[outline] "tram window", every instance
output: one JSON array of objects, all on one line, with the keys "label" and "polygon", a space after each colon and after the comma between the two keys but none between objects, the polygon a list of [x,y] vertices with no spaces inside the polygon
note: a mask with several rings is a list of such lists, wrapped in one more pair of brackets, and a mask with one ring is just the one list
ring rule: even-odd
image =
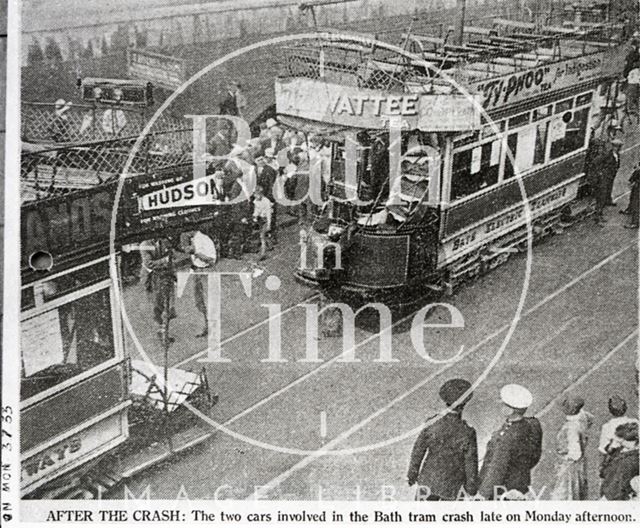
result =
[{"label": "tram window", "polygon": [[550,158],[555,159],[579,149],[583,147],[585,143],[587,127],[589,108],[583,109],[572,113],[568,112],[558,119],[552,120],[550,133],[552,144],[551,142]]},{"label": "tram window", "polygon": [[56,309],[50,310],[22,322],[21,327],[22,375],[21,384],[21,398],[25,399],[61,383],[90,369],[114,357],[115,353],[109,289],[104,289],[66,304]]},{"label": "tram window", "polygon": [[573,100],[572,98],[556,103],[555,108],[555,114],[560,114],[569,111],[573,106]]},{"label": "tram window", "polygon": [[505,127],[505,121],[503,120],[501,121],[484,125],[484,126],[481,132],[481,139],[485,139],[496,135],[504,131]]},{"label": "tram window", "polygon": [[576,98],[576,107],[582,106],[588,104],[592,99],[593,94],[592,92],[588,92],[588,93],[581,95]]},{"label": "tram window", "polygon": [[543,123],[539,123],[536,127],[536,134],[534,150],[533,163],[534,165],[543,164],[545,161],[546,149],[548,132],[549,126],[549,121]]},{"label": "tram window", "polygon": [[509,135],[507,139],[507,148],[509,149],[505,158],[505,164],[504,179],[508,179],[516,175],[511,157],[515,160],[515,164],[519,171],[526,171],[537,165],[545,163],[545,155],[548,130],[548,122],[544,122],[533,126],[522,129]]},{"label": "tram window", "polygon": [[537,121],[545,118],[551,116],[552,112],[552,107],[551,105],[547,105],[547,106],[535,109],[533,112],[533,121]]},{"label": "tram window", "polygon": [[34,290],[32,286],[21,289],[21,310],[27,310],[31,308],[35,307],[35,299]]},{"label": "tram window", "polygon": [[108,260],[103,260],[95,264],[82,268],[76,271],[62,275],[53,279],[43,282],[44,302],[49,301],[62,296],[70,292],[96,283],[109,278],[109,265]]},{"label": "tram window", "polygon": [[477,147],[454,153],[453,160],[451,190],[451,199],[455,200],[475,193],[498,182],[499,173],[500,147],[500,140],[487,142]]},{"label": "tram window", "polygon": [[526,112],[513,117],[508,120],[508,125],[510,129],[525,125],[529,123],[529,114],[530,113]]}]

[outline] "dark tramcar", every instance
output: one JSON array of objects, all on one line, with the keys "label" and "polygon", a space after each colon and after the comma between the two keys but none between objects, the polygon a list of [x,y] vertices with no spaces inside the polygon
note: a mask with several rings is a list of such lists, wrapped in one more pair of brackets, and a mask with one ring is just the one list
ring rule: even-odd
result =
[{"label": "dark tramcar", "polygon": [[527,23],[495,20],[491,28],[465,28],[464,42],[455,46],[435,36],[406,35],[402,53],[357,38],[329,37],[289,50],[285,73],[275,82],[279,120],[289,126],[322,137],[331,143],[331,172],[327,187],[329,196],[320,216],[303,233],[303,255],[296,273],[298,279],[335,297],[385,301],[394,304],[415,299],[434,291],[443,292],[505,261],[510,254],[526,248],[529,219],[534,239],[550,233],[561,223],[585,211],[579,201],[584,183],[584,157],[592,130],[610,118],[608,96],[621,72],[626,49],[619,39],[620,28],[603,24],[569,25],[539,28]]}]

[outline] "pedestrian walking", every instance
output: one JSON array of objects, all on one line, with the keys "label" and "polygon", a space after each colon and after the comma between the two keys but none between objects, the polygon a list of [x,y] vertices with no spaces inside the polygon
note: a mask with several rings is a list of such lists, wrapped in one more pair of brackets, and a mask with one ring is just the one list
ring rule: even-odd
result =
[{"label": "pedestrian walking", "polygon": [[163,335],[168,326],[168,320],[176,317],[175,304],[175,286],[176,278],[174,264],[174,258],[172,244],[169,238],[161,238],[153,242],[154,247],[148,265],[152,272],[152,286],[154,294],[153,317],[158,326],[158,333]]},{"label": "pedestrian walking", "polygon": [[234,90],[235,102],[236,100],[237,115],[241,117],[245,117],[248,104],[241,85],[237,80],[232,85]]},{"label": "pedestrian walking", "polygon": [[587,463],[586,449],[588,441],[588,432],[592,423],[592,416],[583,411],[584,401],[581,397],[565,396],[560,403],[560,408],[567,418],[556,436],[556,451],[559,458],[556,464],[556,480],[551,495],[552,500],[587,500],[588,496]]},{"label": "pedestrian walking", "polygon": [[638,422],[633,423],[626,423],[618,426],[615,431],[614,442],[614,452],[601,471],[602,484],[601,489],[601,497],[610,500],[628,500],[633,497],[632,479],[639,475],[638,432]]},{"label": "pedestrian walking", "polygon": [[623,141],[619,139],[614,139],[611,143],[611,149],[604,160],[605,169],[607,176],[607,205],[611,206],[615,205],[612,194],[614,184],[620,165],[620,151],[623,144]]},{"label": "pedestrian walking", "polygon": [[273,205],[271,201],[265,196],[263,186],[257,185],[254,194],[254,204],[253,217],[254,225],[258,226],[260,241],[260,249],[258,261],[265,260],[267,249],[270,249],[267,237],[272,225],[272,209]]},{"label": "pedestrian walking", "polygon": [[268,159],[263,155],[256,158],[256,178],[257,186],[262,187],[265,197],[272,203],[271,214],[271,226],[270,235],[273,243],[277,243],[277,204],[274,198],[274,188],[278,174],[268,163]]},{"label": "pedestrian walking", "polygon": [[439,395],[448,408],[448,412],[425,427],[417,438],[412,450],[407,477],[409,487],[417,483],[416,500],[434,501],[439,500],[453,500],[475,495],[477,491],[477,470],[478,460],[476,431],[461,418],[465,406],[472,396],[470,392],[471,383],[463,379],[450,379],[440,387]]},{"label": "pedestrian walking", "polygon": [[489,500],[495,499],[504,492],[514,489],[524,493],[528,493],[531,480],[531,472],[540,460],[542,447],[542,431],[540,423],[537,418],[524,416],[533,399],[529,390],[517,384],[509,384],[501,388],[500,395],[507,416],[505,422],[492,436],[488,444],[480,476],[479,496]]},{"label": "pedestrian walking", "polygon": [[202,315],[204,319],[203,329],[195,337],[205,337],[208,333],[208,314],[206,298],[207,271],[213,270],[217,261],[218,253],[216,246],[213,240],[201,231],[197,230],[192,233],[187,250],[191,257],[191,268],[194,278],[193,282],[194,286],[194,300],[196,308]]}]

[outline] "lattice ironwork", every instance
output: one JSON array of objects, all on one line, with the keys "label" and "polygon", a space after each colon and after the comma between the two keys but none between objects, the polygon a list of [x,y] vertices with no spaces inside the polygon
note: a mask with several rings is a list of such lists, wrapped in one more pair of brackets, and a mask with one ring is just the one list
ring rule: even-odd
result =
[{"label": "lattice ironwork", "polygon": [[[92,187],[116,178],[123,172],[127,161],[138,138],[132,137],[86,143],[79,145],[43,149],[31,147],[29,151],[23,150],[21,161],[21,193],[23,201],[37,200],[73,190]],[[189,162],[192,158],[192,130],[188,129],[157,132],[153,131],[144,138],[134,156],[128,171],[129,174],[149,173]]]},{"label": "lattice ironwork", "polygon": [[[23,141],[36,143],[79,144],[130,137],[140,133],[152,115],[152,111],[146,109],[117,106],[73,105],[66,111],[58,114],[54,103],[27,103],[22,103],[21,114],[22,127],[21,132]],[[184,123],[165,114],[161,114],[154,125],[157,130],[176,130],[184,127]]]}]

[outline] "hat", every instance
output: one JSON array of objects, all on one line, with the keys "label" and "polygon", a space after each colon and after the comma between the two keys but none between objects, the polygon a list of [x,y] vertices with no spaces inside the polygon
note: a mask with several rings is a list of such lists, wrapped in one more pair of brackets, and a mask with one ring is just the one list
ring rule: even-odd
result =
[{"label": "hat", "polygon": [[266,124],[267,128],[271,128],[278,125],[278,123],[275,119],[271,118],[269,118],[268,120],[267,118]]},{"label": "hat", "polygon": [[623,141],[617,138],[616,138],[612,140],[611,143],[614,146],[621,146],[623,145]]},{"label": "hat", "polygon": [[613,395],[613,396],[609,398],[608,405],[609,410],[611,414],[617,417],[623,416],[627,410],[627,405],[624,399],[617,395]]},{"label": "hat", "polygon": [[561,402],[560,401],[560,406],[564,414],[570,416],[578,414],[584,405],[584,400],[580,397],[565,395]]},{"label": "hat", "polygon": [[[447,381],[440,387],[439,394],[440,398],[449,406],[452,405],[460,399],[472,386],[467,380],[454,378]],[[463,404],[467,402],[459,402]],[[468,399],[471,395],[470,393]]]},{"label": "hat", "polygon": [[501,400],[508,406],[515,409],[526,409],[531,405],[533,398],[529,390],[522,386],[517,384],[509,384],[502,387],[500,394]]},{"label": "hat", "polygon": [[55,101],[55,109],[56,113],[61,114],[69,110],[73,103],[65,101],[65,100],[61,98]]}]

